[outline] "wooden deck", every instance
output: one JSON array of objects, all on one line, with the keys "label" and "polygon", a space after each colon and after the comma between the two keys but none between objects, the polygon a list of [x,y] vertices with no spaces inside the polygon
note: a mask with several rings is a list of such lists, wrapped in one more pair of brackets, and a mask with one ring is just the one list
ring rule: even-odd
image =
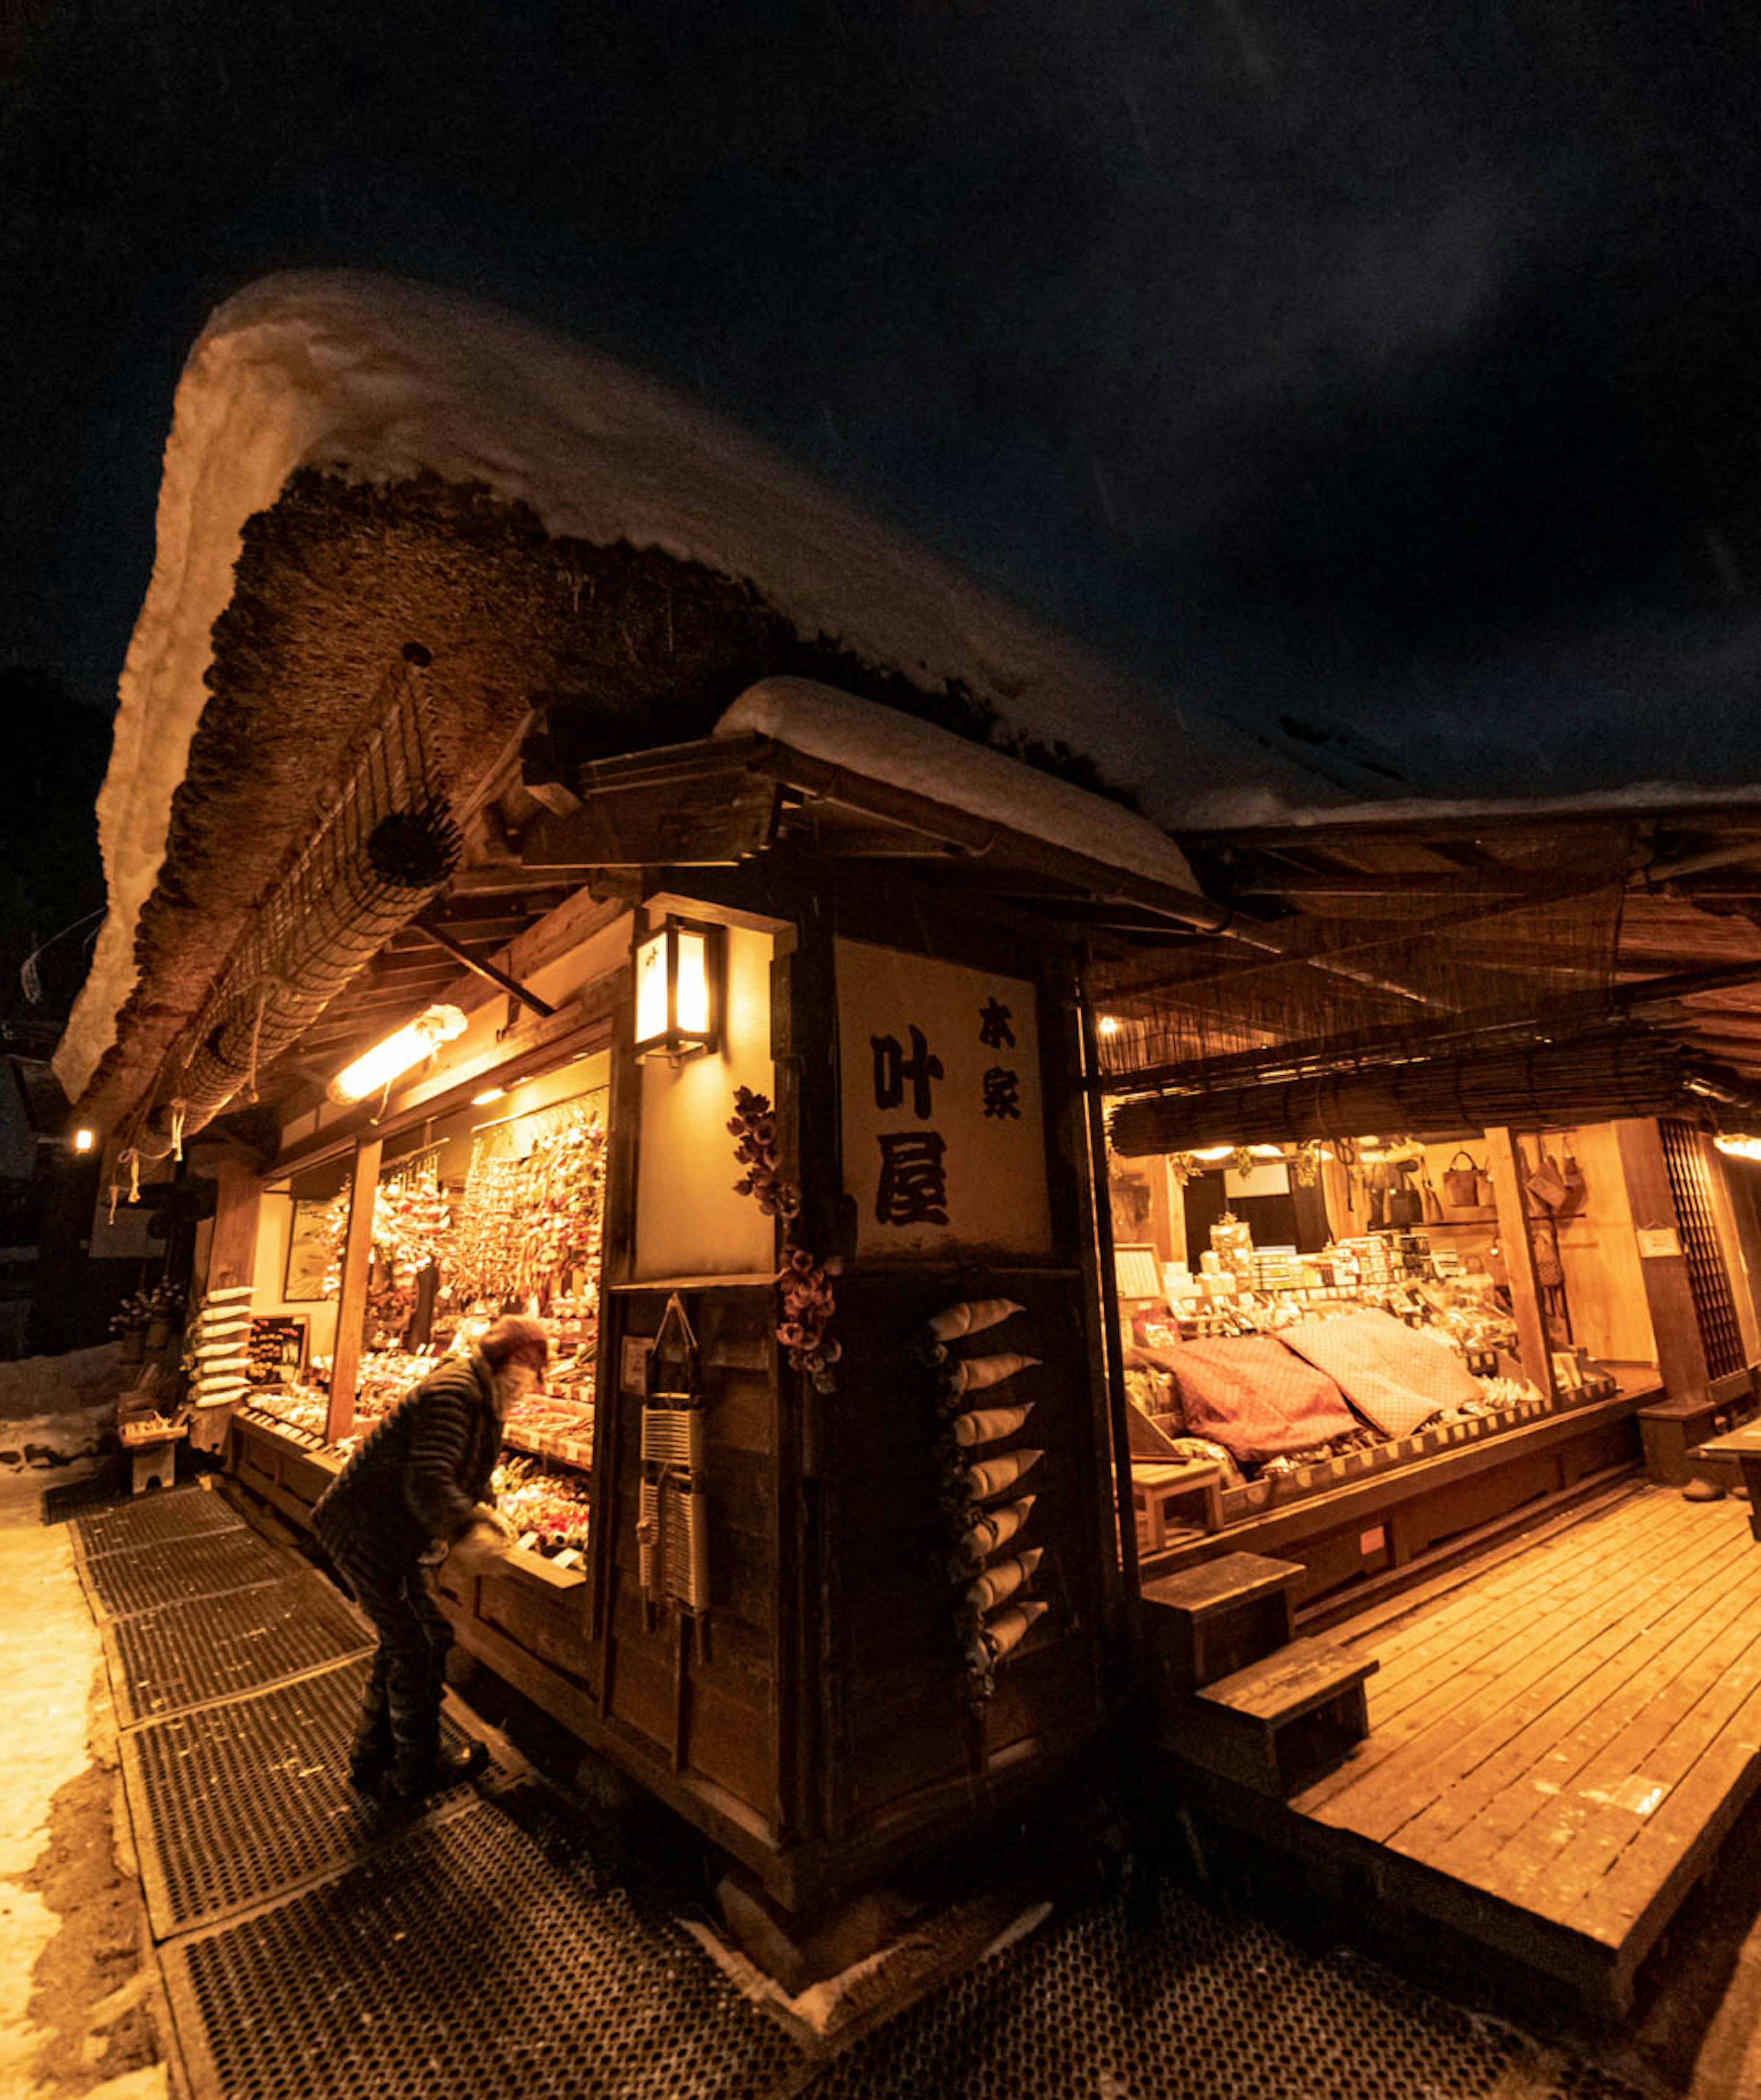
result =
[{"label": "wooden deck", "polygon": [[1635,1483],[1545,1523],[1496,1555],[1335,1627],[1331,1638],[1380,1661],[1368,1687],[1371,1734],[1341,1764],[1279,1808],[1203,1788],[1215,1810],[1249,1815],[1257,1829],[1330,1871],[1336,1883],[1438,1921],[1564,1982],[1591,2003],[1623,2010],[1637,1967],[1715,1855],[1722,1837],[1761,1785],[1761,1546],[1751,1538],[1746,1502],[1687,1503],[1675,1490]]}]

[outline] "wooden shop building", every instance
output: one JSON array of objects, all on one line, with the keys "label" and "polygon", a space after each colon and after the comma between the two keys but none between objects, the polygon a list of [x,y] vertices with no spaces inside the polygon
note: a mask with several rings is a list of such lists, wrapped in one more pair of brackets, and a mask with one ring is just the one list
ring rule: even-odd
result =
[{"label": "wooden shop building", "polygon": [[[664,526],[524,502],[476,483],[438,439],[421,474],[337,461],[310,430],[231,524],[236,562],[162,562],[136,643],[105,816],[117,924],[60,1053],[78,1119],[101,1131],[121,1211],[136,1179],[211,1183],[184,1428],[224,1457],[234,1489],[299,1528],[372,1416],[498,1309],[526,1306],[553,1324],[551,1379],[509,1421],[504,1497],[523,1542],[438,1579],[460,1643],[713,1840],[756,1900],[796,1919],[1097,1767],[1147,1684],[1172,1793],[1266,1825],[1329,1872],[1405,1855],[1301,1807],[1310,1767],[1349,1773],[1378,1692],[1375,1635],[1583,1520],[1653,1524],[1699,1446],[1754,1409],[1755,1170],[1713,1143],[1759,1132],[1761,809],[1729,799],[1643,808],[1309,809],[1301,824],[1157,827],[1099,790],[1134,765],[1124,698],[1060,648],[738,448],[657,423],[651,483],[684,491]],[[195,457],[225,434],[226,346],[295,337],[315,308],[341,341],[408,321],[357,287],[297,280],[218,329],[179,400]],[[1617,1997],[1658,1927],[1653,1899],[1606,1963],[1544,1920],[1513,1951]],[[1697,1858],[1761,1775],[1726,1748],[1720,1784],[1678,1851]],[[1038,707],[1087,721],[1081,755],[997,726]],[[157,773],[142,722],[177,704],[190,739],[175,779]],[[1264,757],[1292,807],[1332,792]],[[120,852],[158,799],[161,858]],[[1288,1354],[1263,1387],[1222,1344]],[[1404,1902],[1461,1880],[1421,1861]],[[451,305],[425,316],[425,344],[446,347]],[[1354,1321],[1359,1353],[1323,1368]]]}]

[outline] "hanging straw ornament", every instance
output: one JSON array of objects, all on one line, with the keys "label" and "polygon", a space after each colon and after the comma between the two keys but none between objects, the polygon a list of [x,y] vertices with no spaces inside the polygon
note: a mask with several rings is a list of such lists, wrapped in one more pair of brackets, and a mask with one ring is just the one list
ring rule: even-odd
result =
[{"label": "hanging straw ornament", "polygon": [[998,1441],[1023,1427],[1037,1403],[1028,1402],[1011,1407],[974,1411],[954,1416],[952,1426],[956,1445],[966,1447]]},{"label": "hanging straw ornament", "polygon": [[1024,1370],[1036,1366],[1041,1359],[1018,1352],[1005,1352],[997,1356],[958,1359],[951,1365],[953,1389],[958,1393],[983,1389],[1004,1382]]},{"label": "hanging straw ornament", "polygon": [[983,1331],[1024,1309],[1018,1303],[1005,1299],[988,1299],[974,1301],[958,1301],[932,1316],[927,1324],[931,1335],[936,1342],[944,1342]]},{"label": "hanging straw ornament", "polygon": [[128,1164],[130,1176],[130,1185],[127,1202],[133,1206],[139,1202],[140,1180],[140,1157],[137,1148],[130,1145],[121,1155],[121,1159]]},{"label": "hanging straw ornament", "polygon": [[169,1102],[169,1132],[173,1160],[180,1162],[183,1157],[183,1137],[187,1114],[187,1101],[179,1096]]},{"label": "hanging straw ornament", "polygon": [[114,1226],[117,1206],[121,1193],[120,1184],[113,1180],[109,1185],[108,1195],[109,1198],[107,1223],[110,1225]]}]

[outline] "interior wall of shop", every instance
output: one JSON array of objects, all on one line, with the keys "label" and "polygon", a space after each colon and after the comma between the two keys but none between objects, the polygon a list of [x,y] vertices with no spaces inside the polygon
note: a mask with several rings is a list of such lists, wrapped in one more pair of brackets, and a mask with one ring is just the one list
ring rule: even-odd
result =
[{"label": "interior wall of shop", "polygon": [[673,1065],[659,1058],[645,1061],[640,1074],[640,1147],[637,1154],[633,1280],[768,1273],[774,1265],[775,1224],[752,1198],[733,1193],[740,1170],[726,1126],[733,1114],[735,1088],[743,1084],[775,1099],[771,1050],[770,971],[775,939],[768,933],[730,926],[725,929],[724,1025],[720,1048]]},{"label": "interior wall of shop", "polygon": [[306,1317],[308,1322],[308,1355],[331,1356],[335,1344],[337,1307],[335,1299],[289,1300],[284,1292],[294,1198],[290,1191],[265,1192],[260,1207],[251,1311],[262,1317],[289,1315]]}]

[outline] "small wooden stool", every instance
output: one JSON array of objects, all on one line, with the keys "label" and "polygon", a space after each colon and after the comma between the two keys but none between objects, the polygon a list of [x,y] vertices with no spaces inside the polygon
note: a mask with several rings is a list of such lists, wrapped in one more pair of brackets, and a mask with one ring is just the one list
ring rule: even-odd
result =
[{"label": "small wooden stool", "polygon": [[134,1445],[130,1448],[132,1493],[138,1495],[154,1488],[169,1488],[174,1485],[177,1439],[168,1437],[154,1442]]},{"label": "small wooden stool", "polygon": [[1221,1467],[1214,1461],[1169,1462],[1134,1458],[1132,1464],[1133,1498],[1140,1554],[1153,1554],[1168,1546],[1169,1529],[1196,1529],[1209,1533],[1221,1528]]}]

